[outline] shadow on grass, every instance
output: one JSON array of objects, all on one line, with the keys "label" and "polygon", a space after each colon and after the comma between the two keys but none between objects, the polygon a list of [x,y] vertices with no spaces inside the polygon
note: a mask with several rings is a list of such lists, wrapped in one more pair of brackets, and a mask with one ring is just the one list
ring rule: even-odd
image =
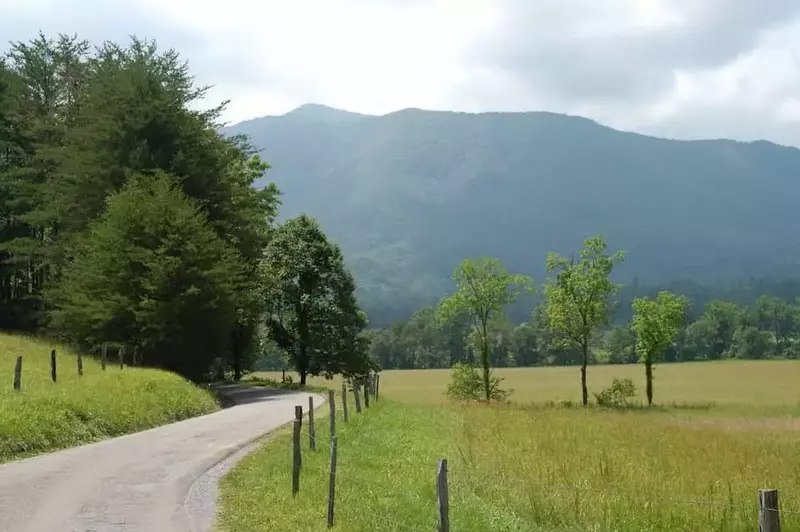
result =
[{"label": "shadow on grass", "polygon": [[239,405],[270,401],[293,392],[306,392],[313,393],[323,392],[327,393],[327,389],[315,386],[302,386],[297,383],[282,383],[268,379],[253,378],[252,380],[245,380],[237,382],[225,381],[205,384],[204,387],[214,394],[222,407],[227,408]]}]

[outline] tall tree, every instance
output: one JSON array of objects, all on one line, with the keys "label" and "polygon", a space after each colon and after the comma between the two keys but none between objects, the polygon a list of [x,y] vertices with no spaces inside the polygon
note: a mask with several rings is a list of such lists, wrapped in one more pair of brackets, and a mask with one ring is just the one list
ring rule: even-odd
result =
[{"label": "tall tree", "polygon": [[548,281],[545,291],[548,322],[553,329],[561,333],[571,342],[580,347],[582,354],[581,379],[582,401],[584,407],[588,405],[587,370],[590,342],[593,333],[600,327],[609,324],[609,298],[616,288],[609,278],[615,264],[625,258],[622,251],[610,256],[606,252],[606,240],[600,236],[587,239],[581,252],[579,261],[571,260],[554,253],[547,257],[546,264],[548,272],[556,272],[556,277]]},{"label": "tall tree", "polygon": [[465,259],[454,269],[453,278],[458,286],[455,293],[443,299],[439,306],[439,315],[442,320],[449,320],[462,313],[468,314],[471,319],[474,332],[477,336],[480,346],[485,398],[488,402],[491,398],[491,366],[489,324],[492,319],[502,314],[506,306],[514,302],[523,293],[533,290],[531,279],[525,276],[510,274],[499,259],[481,257],[473,259]]},{"label": "tall tree", "polygon": [[93,223],[71,252],[75,259],[65,268],[61,282],[48,294],[53,304],[51,327],[68,338],[89,346],[101,341],[118,342],[139,347],[143,363],[172,370],[194,379],[202,378],[215,357],[228,346],[230,332],[235,324],[244,275],[243,264],[236,251],[219,238],[194,200],[187,197],[174,177],[158,172],[151,175],[135,175],[129,184],[109,198],[107,212]]},{"label": "tall tree", "polygon": [[345,267],[340,249],[329,241],[314,218],[302,215],[285,222],[276,229],[269,242],[260,268],[264,299],[267,307],[266,318],[271,335],[276,344],[287,352],[289,359],[299,374],[301,385],[305,385],[308,375],[330,375],[340,373],[354,378],[370,370],[367,340],[360,334],[366,324],[366,316],[360,311],[354,295],[355,284],[351,275]]},{"label": "tall tree", "polygon": [[673,343],[684,322],[688,304],[688,299],[662,290],[655,299],[637,298],[633,301],[633,313],[632,328],[636,336],[636,351],[645,366],[646,386],[648,405],[652,405],[653,391],[653,365],[663,354],[665,349]]}]

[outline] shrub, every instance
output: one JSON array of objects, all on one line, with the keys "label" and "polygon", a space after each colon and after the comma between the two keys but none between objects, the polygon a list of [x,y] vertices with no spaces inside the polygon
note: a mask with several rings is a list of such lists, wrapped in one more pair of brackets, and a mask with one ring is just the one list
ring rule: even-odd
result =
[{"label": "shrub", "polygon": [[614,378],[612,382],[611,386],[599,393],[594,394],[598,405],[606,407],[610,407],[617,408],[629,406],[629,400],[637,395],[637,388],[631,379],[627,378],[622,379]]},{"label": "shrub", "polygon": [[[466,363],[458,363],[452,366],[452,374],[451,381],[448,385],[446,394],[449,398],[458,400],[471,401],[485,401],[485,393],[482,375],[478,368]],[[499,386],[504,379],[494,376],[490,374],[490,399],[496,401],[505,401],[513,390],[504,390]]]}]

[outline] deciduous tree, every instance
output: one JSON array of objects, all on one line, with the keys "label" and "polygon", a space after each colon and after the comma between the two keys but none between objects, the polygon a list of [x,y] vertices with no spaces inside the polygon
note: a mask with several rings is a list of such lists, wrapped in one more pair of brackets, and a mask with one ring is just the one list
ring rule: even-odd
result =
[{"label": "deciduous tree", "polygon": [[581,378],[582,400],[584,406],[588,406],[587,370],[590,342],[593,332],[609,322],[609,296],[615,291],[616,287],[609,278],[615,264],[624,258],[622,251],[610,256],[606,252],[606,240],[600,236],[586,239],[578,262],[553,253],[547,257],[546,264],[548,272],[556,272],[556,277],[548,282],[545,289],[547,318],[550,327],[562,334],[569,341],[580,347],[582,354]]},{"label": "deciduous tree", "polygon": [[673,343],[685,321],[685,317],[688,306],[688,299],[662,290],[655,299],[637,298],[632,302],[633,310],[632,328],[636,336],[636,352],[645,366],[648,405],[652,405],[653,391],[653,364],[661,358],[665,349]]},{"label": "deciduous tree", "polygon": [[448,320],[464,312],[469,315],[480,345],[485,398],[488,402],[491,398],[491,369],[489,324],[492,319],[503,313],[505,306],[514,302],[523,293],[533,290],[531,279],[525,276],[510,274],[499,259],[481,257],[462,261],[454,270],[453,277],[457,285],[455,293],[443,299],[439,306],[439,315],[442,320]]}]

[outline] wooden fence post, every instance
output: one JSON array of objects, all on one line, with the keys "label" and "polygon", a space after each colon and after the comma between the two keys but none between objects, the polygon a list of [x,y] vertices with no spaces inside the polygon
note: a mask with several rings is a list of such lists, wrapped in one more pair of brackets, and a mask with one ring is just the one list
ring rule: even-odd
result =
[{"label": "wooden fence post", "polygon": [[77,358],[77,371],[79,376],[83,376],[83,363],[82,354],[78,351]]},{"label": "wooden fence post", "polygon": [[138,356],[139,356],[139,348],[138,346],[134,346],[133,351],[132,365],[134,366],[138,366],[140,364]]},{"label": "wooden fence post", "polygon": [[313,396],[309,396],[309,409],[308,413],[309,429],[309,441],[311,450],[315,450],[316,448],[315,426],[314,421],[314,407]]},{"label": "wooden fence post", "polygon": [[119,346],[118,353],[119,363],[120,369],[124,369],[125,344]]},{"label": "wooden fence post", "polygon": [[376,374],[375,377],[375,399],[377,400],[379,396],[379,390],[380,374]]},{"label": "wooden fence post", "polygon": [[327,524],[328,528],[333,527],[334,523],[335,484],[336,475],[337,453],[337,441],[336,437],[332,437],[331,442],[330,468],[329,473],[328,507],[327,508]]},{"label": "wooden fence post", "polygon": [[103,344],[101,348],[101,368],[104,372],[106,369],[107,349],[107,345]]},{"label": "wooden fence post", "polygon": [[438,523],[438,532],[449,532],[449,500],[447,474],[447,459],[440,459],[438,463],[437,474],[437,490],[438,512],[439,516]]},{"label": "wooden fence post", "polygon": [[364,387],[364,393],[365,407],[368,408],[370,407],[370,401],[369,396],[370,390],[369,377],[365,380]]},{"label": "wooden fence post", "polygon": [[355,400],[356,408],[356,413],[360,413],[362,412],[358,385],[354,382],[353,385],[353,391]]},{"label": "wooden fence post", "polygon": [[349,421],[348,409],[347,400],[347,387],[345,382],[343,380],[342,385],[342,389],[341,394],[342,392],[343,414],[343,418],[345,422]]},{"label": "wooden fence post", "polygon": [[293,498],[299,492],[300,484],[301,454],[300,434],[301,430],[301,419],[295,419],[293,426],[293,452],[292,475],[292,492]]},{"label": "wooden fence post", "polygon": [[13,386],[14,390],[20,391],[21,389],[22,360],[22,355],[19,355],[16,360],[14,374]]},{"label": "wooden fence post", "polygon": [[759,532],[781,532],[778,498],[778,489],[760,489],[758,494],[759,512]]},{"label": "wooden fence post", "polygon": [[56,356],[57,354],[55,349],[52,349],[50,355],[51,378],[54,383],[57,382],[57,363]]},{"label": "wooden fence post", "polygon": [[328,391],[329,413],[329,417],[330,437],[332,440],[335,436],[336,430],[336,415],[335,398],[335,394],[334,390],[330,389]]}]

